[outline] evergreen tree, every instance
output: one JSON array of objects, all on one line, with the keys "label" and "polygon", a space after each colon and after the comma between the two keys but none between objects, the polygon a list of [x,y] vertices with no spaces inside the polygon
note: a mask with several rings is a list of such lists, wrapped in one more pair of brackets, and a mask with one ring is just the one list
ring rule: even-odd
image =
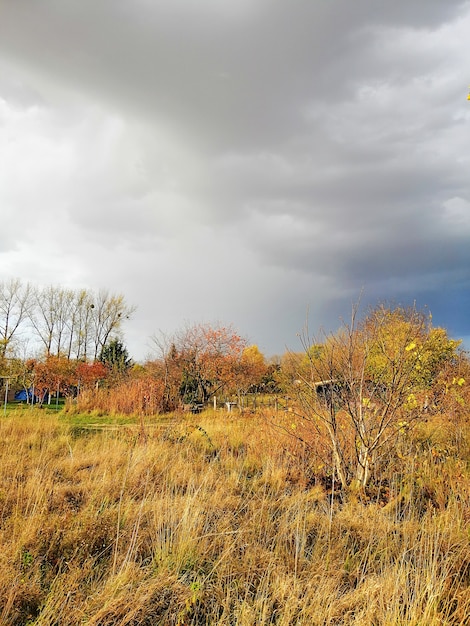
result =
[{"label": "evergreen tree", "polygon": [[117,374],[123,374],[127,372],[132,365],[132,361],[129,356],[128,351],[121,341],[117,339],[113,339],[102,348],[99,358],[100,361],[107,366],[110,371]]}]

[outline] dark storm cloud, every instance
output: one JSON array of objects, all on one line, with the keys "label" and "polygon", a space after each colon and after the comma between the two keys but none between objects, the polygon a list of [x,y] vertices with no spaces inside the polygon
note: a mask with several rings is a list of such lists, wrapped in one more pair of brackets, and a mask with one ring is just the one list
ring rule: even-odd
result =
[{"label": "dark storm cloud", "polygon": [[[371,0],[319,2],[254,0],[189,2],[102,0],[98,2],[8,0],[2,5],[0,27],[0,133],[6,144],[2,200],[18,223],[30,218],[53,225],[69,244],[63,252],[84,282],[101,281],[126,291],[144,310],[140,319],[151,334],[157,293],[173,293],[160,311],[162,324],[181,317],[180,311],[192,303],[185,317],[224,318],[248,325],[247,331],[256,342],[258,331],[269,351],[278,350],[302,322],[303,311],[313,302],[320,322],[333,317],[364,288],[365,298],[394,299],[420,297],[436,305],[443,324],[448,310],[454,333],[469,334],[464,311],[469,286],[470,190],[468,179],[468,108],[465,101],[470,3],[454,1],[412,0],[381,3]],[[111,250],[116,257],[112,274],[105,257]],[[223,296],[214,297],[214,285],[223,285]],[[37,254],[37,248],[25,246],[25,256]],[[157,288],[146,290],[150,274]],[[272,311],[267,325],[264,309]]]}]

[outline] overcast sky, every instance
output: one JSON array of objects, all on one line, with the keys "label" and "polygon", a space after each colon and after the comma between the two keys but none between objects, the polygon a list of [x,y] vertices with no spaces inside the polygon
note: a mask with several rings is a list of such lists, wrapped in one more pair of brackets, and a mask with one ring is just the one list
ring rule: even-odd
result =
[{"label": "overcast sky", "polygon": [[470,79],[470,2],[442,0],[2,0],[0,10],[0,281],[15,277],[37,284],[99,289],[120,293],[138,310],[125,329],[125,340],[134,359],[143,359],[149,351],[149,337],[160,330],[169,333],[192,321],[230,324],[268,355],[299,348],[298,337],[308,313],[310,328],[336,329],[363,289],[362,304],[385,301],[429,307],[436,325],[444,325],[454,337],[470,339],[470,102],[466,101]]}]

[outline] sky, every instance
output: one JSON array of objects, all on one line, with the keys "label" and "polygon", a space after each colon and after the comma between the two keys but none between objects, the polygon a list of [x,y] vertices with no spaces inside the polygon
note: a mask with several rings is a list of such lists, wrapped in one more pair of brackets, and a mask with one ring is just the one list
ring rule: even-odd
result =
[{"label": "sky", "polygon": [[433,321],[470,346],[470,105],[467,97],[470,80],[470,3],[454,0],[236,0],[0,0],[0,281],[15,278],[41,286],[56,285],[121,293],[136,311],[124,329],[125,343],[135,361],[151,355],[153,334],[171,334],[189,323],[230,324],[268,356],[300,348],[298,334],[305,328],[335,330],[360,298],[362,308],[382,302],[430,309]]}]

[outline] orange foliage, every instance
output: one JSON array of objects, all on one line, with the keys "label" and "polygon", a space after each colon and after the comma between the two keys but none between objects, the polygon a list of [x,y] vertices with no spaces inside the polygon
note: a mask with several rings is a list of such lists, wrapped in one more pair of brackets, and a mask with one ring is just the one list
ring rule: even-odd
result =
[{"label": "orange foliage", "polygon": [[108,370],[102,362],[98,361],[95,361],[90,363],[82,362],[78,363],[76,369],[78,382],[81,389],[87,389],[94,386],[97,382],[106,378],[108,374]]},{"label": "orange foliage", "polygon": [[223,388],[234,388],[243,351],[246,346],[246,341],[229,326],[223,326],[216,328],[206,325],[199,324],[188,328],[178,336],[176,344],[177,358],[181,366],[182,375],[181,390],[184,399],[205,402],[214,394]]},{"label": "orange foliage", "polygon": [[147,375],[141,375],[136,378],[131,378],[111,388],[87,389],[78,396],[75,406],[77,411],[90,411],[95,410],[113,414],[140,415],[151,415],[158,414],[164,411],[164,382]]},{"label": "orange foliage", "polygon": [[35,391],[42,403],[47,393],[52,393],[59,392],[67,395],[72,387],[76,384],[76,362],[63,357],[48,355],[44,361],[33,361],[29,363],[33,370],[33,378]]}]

